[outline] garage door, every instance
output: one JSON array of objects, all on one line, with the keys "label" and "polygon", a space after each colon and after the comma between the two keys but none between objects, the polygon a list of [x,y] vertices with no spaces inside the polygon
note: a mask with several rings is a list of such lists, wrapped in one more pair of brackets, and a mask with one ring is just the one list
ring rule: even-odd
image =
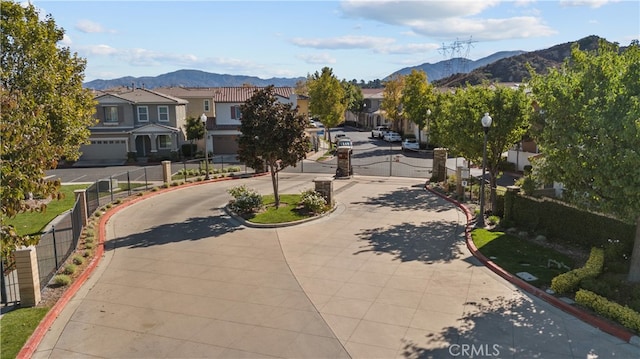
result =
[{"label": "garage door", "polygon": [[236,154],[238,150],[238,144],[236,140],[237,136],[213,136],[213,140],[214,154]]},{"label": "garage door", "polygon": [[91,144],[81,146],[80,150],[82,154],[81,156],[81,160],[105,160],[118,159],[127,160],[126,140],[91,140]]}]

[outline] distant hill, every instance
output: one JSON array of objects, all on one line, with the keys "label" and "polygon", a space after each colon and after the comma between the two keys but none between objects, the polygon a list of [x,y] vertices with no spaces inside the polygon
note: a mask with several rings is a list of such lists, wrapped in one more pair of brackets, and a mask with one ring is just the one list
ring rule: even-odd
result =
[{"label": "distant hill", "polygon": [[477,68],[469,73],[460,73],[449,77],[434,81],[434,85],[442,87],[451,87],[462,86],[466,84],[475,85],[482,83],[483,81],[498,82],[521,82],[530,76],[526,66],[527,63],[531,65],[537,73],[545,74],[549,68],[556,68],[560,66],[566,58],[570,57],[572,45],[577,42],[581,50],[592,50],[597,49],[600,37],[593,35],[576,41],[556,45],[546,49],[523,53],[515,56],[503,58],[496,61]]},{"label": "distant hill", "polygon": [[433,82],[449,76],[454,72],[462,72],[466,73],[475,69],[497,61],[506,58],[526,53],[523,51],[502,51],[477,60],[470,60],[462,58],[454,58],[438,62],[433,64],[429,63],[425,63],[417,66],[403,68],[389,75],[385,80],[397,75],[406,75],[410,74],[412,70],[421,70],[426,73],[429,82]]},{"label": "distant hill", "polygon": [[116,79],[108,80],[98,79],[84,83],[84,87],[97,90],[103,90],[123,86],[128,86],[143,87],[151,89],[161,87],[179,86],[186,87],[237,87],[246,84],[250,84],[260,87],[271,85],[278,87],[294,87],[297,81],[305,79],[304,77],[292,78],[279,78],[261,79],[257,77],[249,76],[207,73],[203,71],[186,69],[151,77],[133,77],[129,76]]}]

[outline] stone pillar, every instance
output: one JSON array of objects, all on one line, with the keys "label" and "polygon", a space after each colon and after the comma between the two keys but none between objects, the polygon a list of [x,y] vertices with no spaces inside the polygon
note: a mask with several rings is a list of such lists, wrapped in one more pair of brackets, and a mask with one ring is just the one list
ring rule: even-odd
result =
[{"label": "stone pillar", "polygon": [[333,179],[329,177],[322,177],[314,179],[315,187],[315,191],[321,194],[328,204],[331,206],[333,205]]},{"label": "stone pillar", "polygon": [[337,166],[336,177],[348,177],[352,174],[351,157],[351,149],[347,148],[337,148]]},{"label": "stone pillar", "polygon": [[80,208],[82,220],[82,227],[87,226],[88,222],[88,214],[86,198],[86,189],[76,189],[78,190],[74,190],[74,193],[76,201],[80,201]]},{"label": "stone pillar", "polygon": [[28,247],[23,247],[15,251],[16,269],[18,280],[21,306],[25,307],[29,307],[37,305],[41,299],[40,282],[38,264],[35,246],[30,246]]},{"label": "stone pillar", "polygon": [[171,181],[171,161],[162,161],[161,164],[162,166],[163,182],[167,184],[172,182]]},{"label": "stone pillar", "polygon": [[504,210],[503,219],[507,222],[511,222],[515,220],[513,209],[516,196],[517,196],[520,191],[520,187],[516,186],[508,186],[505,194],[504,201]]},{"label": "stone pillar", "polygon": [[447,148],[436,148],[434,150],[433,169],[433,173],[432,180],[437,182],[441,182],[446,180],[447,169],[446,168],[447,152]]}]

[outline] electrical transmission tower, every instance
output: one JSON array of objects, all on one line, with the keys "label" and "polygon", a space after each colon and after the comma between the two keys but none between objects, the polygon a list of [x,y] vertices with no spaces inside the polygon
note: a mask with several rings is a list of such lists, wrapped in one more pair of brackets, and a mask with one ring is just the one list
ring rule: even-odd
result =
[{"label": "electrical transmission tower", "polygon": [[445,61],[445,77],[461,72],[465,73],[468,72],[468,66],[470,49],[473,47],[473,43],[478,42],[473,40],[471,35],[468,40],[461,40],[457,39],[451,43],[447,45],[443,43],[441,48],[439,48],[439,52],[443,54],[449,61]]}]

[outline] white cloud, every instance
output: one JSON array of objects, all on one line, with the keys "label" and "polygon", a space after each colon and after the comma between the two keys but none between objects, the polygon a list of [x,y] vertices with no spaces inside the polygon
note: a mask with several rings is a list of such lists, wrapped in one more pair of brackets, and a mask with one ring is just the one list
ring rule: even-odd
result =
[{"label": "white cloud", "polygon": [[330,56],[330,55],[326,53],[323,53],[319,54],[309,54],[297,55],[297,59],[298,58],[309,64],[332,64],[336,63],[336,59]]},{"label": "white cloud", "polygon": [[618,2],[618,0],[561,0],[560,3],[561,6],[570,7],[580,7],[585,6],[593,8],[599,8],[609,3]]},{"label": "white cloud", "polygon": [[294,38],[290,41],[294,44],[303,47],[307,47],[321,49],[362,49],[373,48],[394,43],[396,41],[391,38],[376,37],[368,36],[354,36],[348,35],[334,38],[318,38],[314,39]]},{"label": "white cloud", "polygon": [[84,20],[80,20],[76,23],[75,28],[79,31],[86,33],[101,33],[108,32],[112,33],[116,31],[112,30],[108,30],[104,28],[101,24],[94,22],[90,20],[82,19]]},{"label": "white cloud", "polygon": [[73,43],[71,37],[64,33],[63,38],[59,43],[61,45],[65,47],[70,47],[72,44]]},{"label": "white cloud", "polygon": [[375,48],[374,52],[378,53],[387,54],[420,54],[438,49],[441,45],[429,43],[411,43],[409,44],[397,45],[393,45]]},{"label": "white cloud", "polygon": [[[445,1],[362,1],[351,0],[340,3],[344,16],[368,19],[391,25],[408,27],[412,32],[424,36],[440,39],[447,39],[472,36],[478,40],[492,40],[536,37],[553,35],[555,31],[543,23],[542,19],[537,16],[523,16],[487,19],[480,16],[488,8],[498,5],[501,1],[493,0],[481,1],[467,0]],[[517,6],[526,6],[531,0],[521,0],[513,4]]]}]

